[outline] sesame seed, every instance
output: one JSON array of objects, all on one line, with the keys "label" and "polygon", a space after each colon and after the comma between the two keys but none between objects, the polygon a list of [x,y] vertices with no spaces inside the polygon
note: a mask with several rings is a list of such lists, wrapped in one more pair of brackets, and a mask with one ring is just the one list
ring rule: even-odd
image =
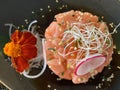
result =
[{"label": "sesame seed", "polygon": [[65,6],[66,5],[62,5],[63,9]]},{"label": "sesame seed", "polygon": [[27,22],[29,20],[25,19],[24,21]]},{"label": "sesame seed", "polygon": [[74,47],[74,50],[77,50],[77,47]]},{"label": "sesame seed", "polygon": [[48,5],[48,8],[50,8],[50,5]]},{"label": "sesame seed", "polygon": [[61,65],[61,61],[59,61],[58,64]]},{"label": "sesame seed", "polygon": [[33,14],[36,12],[32,11],[32,15]]},{"label": "sesame seed", "polygon": [[54,72],[51,72],[51,74],[54,74]]},{"label": "sesame seed", "polygon": [[63,5],[67,8],[69,6],[67,5]]},{"label": "sesame seed", "polygon": [[48,67],[51,68],[51,66]]},{"label": "sesame seed", "polygon": [[57,90],[55,87],[54,90]]},{"label": "sesame seed", "polygon": [[113,45],[113,48],[116,49],[116,45]]},{"label": "sesame seed", "polygon": [[59,7],[60,10],[62,10],[62,7]]},{"label": "sesame seed", "polygon": [[57,78],[57,81],[63,80],[61,78]]},{"label": "sesame seed", "polygon": [[56,0],[56,4],[57,3],[60,1]]},{"label": "sesame seed", "polygon": [[22,29],[24,26],[25,25],[21,25]]},{"label": "sesame seed", "polygon": [[102,79],[103,83],[105,80],[103,77]]},{"label": "sesame seed", "polygon": [[74,56],[74,54],[71,54],[71,56]]},{"label": "sesame seed", "polygon": [[43,11],[43,8],[40,8],[40,11]]},{"label": "sesame seed", "polygon": [[98,89],[98,86],[96,86],[96,89]]},{"label": "sesame seed", "polygon": [[19,25],[17,28],[20,29]]},{"label": "sesame seed", "polygon": [[42,15],[42,19],[43,18],[46,16]]},{"label": "sesame seed", "polygon": [[118,69],[120,69],[120,66],[117,66]]},{"label": "sesame seed", "polygon": [[28,24],[28,20],[26,19],[24,20],[26,24]]},{"label": "sesame seed", "polygon": [[51,88],[51,85],[48,85],[48,88]]},{"label": "sesame seed", "polygon": [[111,68],[109,65],[108,69],[110,70]]},{"label": "sesame seed", "polygon": [[118,54],[120,54],[120,51],[118,51]]},{"label": "sesame seed", "polygon": [[53,10],[49,9],[49,13],[50,12]]},{"label": "sesame seed", "polygon": [[102,20],[104,17],[105,16],[101,16]]}]

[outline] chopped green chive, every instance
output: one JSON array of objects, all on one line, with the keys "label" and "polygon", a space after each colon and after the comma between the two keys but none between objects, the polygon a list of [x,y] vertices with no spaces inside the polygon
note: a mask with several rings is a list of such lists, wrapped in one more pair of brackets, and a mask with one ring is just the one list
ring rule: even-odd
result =
[{"label": "chopped green chive", "polygon": [[65,75],[64,74],[64,72],[61,72],[61,76]]},{"label": "chopped green chive", "polygon": [[57,51],[53,48],[48,48],[48,50],[55,51]]}]

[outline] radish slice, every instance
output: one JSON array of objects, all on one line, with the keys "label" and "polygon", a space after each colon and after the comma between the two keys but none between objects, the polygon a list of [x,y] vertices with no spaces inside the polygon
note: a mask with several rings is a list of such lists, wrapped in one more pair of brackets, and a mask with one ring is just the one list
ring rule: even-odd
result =
[{"label": "radish slice", "polygon": [[95,55],[91,55],[86,58],[82,59],[81,61],[77,63],[75,70],[75,74],[78,75],[84,75],[91,71],[92,70],[93,70],[100,66],[104,63],[106,59],[105,56],[104,56],[101,54],[93,54]]}]

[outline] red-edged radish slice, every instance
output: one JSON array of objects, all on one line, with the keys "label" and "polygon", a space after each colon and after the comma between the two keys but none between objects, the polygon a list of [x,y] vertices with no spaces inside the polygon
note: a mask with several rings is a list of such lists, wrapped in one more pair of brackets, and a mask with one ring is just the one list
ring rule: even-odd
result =
[{"label": "red-edged radish slice", "polygon": [[93,70],[100,66],[104,63],[106,59],[105,56],[104,56],[101,54],[93,54],[95,55],[91,55],[86,58],[82,59],[81,61],[77,63],[75,70],[75,74],[77,75],[81,75],[79,76],[84,75],[86,74],[92,70]]}]

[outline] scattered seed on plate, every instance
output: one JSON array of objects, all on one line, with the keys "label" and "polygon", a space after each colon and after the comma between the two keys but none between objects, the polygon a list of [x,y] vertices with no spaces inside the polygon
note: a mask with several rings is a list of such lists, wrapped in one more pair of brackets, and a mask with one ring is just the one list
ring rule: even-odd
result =
[{"label": "scattered seed on plate", "polygon": [[117,66],[118,69],[120,69],[120,66]]},{"label": "scattered seed on plate", "polygon": [[43,8],[40,8],[40,11],[43,11]]},{"label": "scattered seed on plate", "polygon": [[118,54],[120,54],[120,51],[118,51]]},{"label": "scattered seed on plate", "polygon": [[60,1],[56,0],[54,1],[57,3]]},{"label": "scattered seed on plate", "polygon": [[63,80],[61,78],[57,78],[57,81]]},{"label": "scattered seed on plate", "polygon": [[49,13],[50,12],[53,10],[49,9]]},{"label": "scattered seed on plate", "polygon": [[32,15],[33,14],[36,12],[32,11]]},{"label": "scattered seed on plate", "polygon": [[54,90],[57,90],[55,87]]},{"label": "scattered seed on plate", "polygon": [[54,72],[51,72],[51,74],[54,74]]},{"label": "scattered seed on plate", "polygon": [[22,29],[24,26],[25,25],[21,25]]},{"label": "scattered seed on plate", "polygon": [[59,7],[60,10],[62,10],[62,7]]},{"label": "scattered seed on plate", "polygon": [[48,8],[50,8],[50,5],[48,5]]},{"label": "scattered seed on plate", "polygon": [[19,25],[17,28],[18,29],[20,29]]},{"label": "scattered seed on plate", "polygon": [[46,87],[51,88],[51,85],[47,84],[49,85]]},{"label": "scattered seed on plate", "polygon": [[62,5],[63,9],[65,6],[66,5]]},{"label": "scattered seed on plate", "polygon": [[116,49],[116,45],[113,45],[113,48]]},{"label": "scattered seed on plate", "polygon": [[46,17],[44,16],[46,15],[42,15],[42,18]]},{"label": "scattered seed on plate", "polygon": [[104,19],[104,16],[101,16],[102,19]]},{"label": "scattered seed on plate", "polygon": [[68,6],[66,3],[65,7],[67,8]]},{"label": "scattered seed on plate", "polygon": [[29,23],[27,19],[24,20],[27,25]]},{"label": "scattered seed on plate", "polygon": [[98,86],[96,86],[96,89],[98,89]]},{"label": "scattered seed on plate", "polygon": [[108,82],[111,82],[112,80],[113,77],[114,79],[114,74],[112,73],[107,79]]}]

